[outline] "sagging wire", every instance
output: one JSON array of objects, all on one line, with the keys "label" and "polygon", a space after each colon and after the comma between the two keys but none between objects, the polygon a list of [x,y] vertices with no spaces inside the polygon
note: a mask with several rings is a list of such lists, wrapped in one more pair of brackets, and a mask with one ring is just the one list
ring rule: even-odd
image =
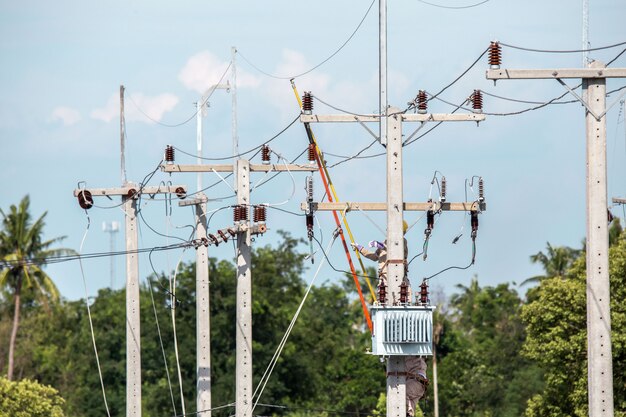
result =
[{"label": "sagging wire", "polygon": [[342,411],[323,409],[310,409],[302,407],[294,407],[278,405],[269,404],[265,404],[259,403],[258,406],[266,407],[271,408],[276,408],[286,410],[302,410],[306,412],[324,413],[346,415],[355,415],[357,416],[361,413],[354,411],[355,412],[347,411]]},{"label": "sagging wire", "polygon": [[[249,415],[252,415],[263,393],[265,388],[282,352],[292,330],[295,325],[298,318],[309,294],[317,277],[324,263],[322,260],[319,265],[316,272],[311,280],[295,313],[272,358],[252,396],[253,400],[256,396],[256,399],[250,409]],[[335,233],[328,246],[327,250],[330,250],[339,234]]]},{"label": "sagging wire", "polygon": [[[143,190],[146,186],[148,181],[154,176],[159,169],[164,160],[162,158],[154,170],[147,174],[139,185],[139,189],[134,194],[127,196],[130,198],[138,198],[142,194]],[[100,206],[93,204],[93,207],[104,209],[109,209],[116,208],[120,207],[124,205],[124,200],[120,203],[112,206]],[[86,185],[86,181],[82,181],[78,184],[83,183]]]},{"label": "sagging wire", "polygon": [[232,61],[230,61],[226,69],[220,78],[218,82],[214,85],[212,89],[208,95],[205,99],[201,106],[198,106],[196,111],[187,119],[182,122],[175,124],[167,124],[154,119],[142,110],[132,98],[133,97],[129,95],[128,97],[131,102],[137,109],[141,113],[147,118],[153,122],[162,126],[172,128],[179,127],[187,123],[197,116],[198,111],[206,104],[216,90],[219,84],[221,84],[223,79],[229,70],[232,65]]},{"label": "sagging wire", "polygon": [[327,62],[340,52],[352,39],[356,34],[364,22],[375,2],[375,0],[373,0],[369,6],[366,12],[361,20],[350,36],[347,39],[339,48],[328,57],[318,64],[308,70],[301,73],[297,75],[291,76],[280,76],[274,75],[264,71],[255,65],[251,62],[244,56],[238,51],[237,52],[248,64],[256,70],[265,75],[271,78],[280,79],[284,80],[297,78],[307,74],[313,71],[321,66]]},{"label": "sagging wire", "polygon": [[171,416],[174,417],[182,417],[195,416],[200,414],[209,412],[216,411],[226,408],[231,408],[235,406],[235,403],[231,403],[223,405],[214,407],[208,409],[200,410],[193,412],[182,414],[178,414]]},{"label": "sagging wire", "polygon": [[[279,161],[282,159],[284,162],[285,167],[292,181],[292,191],[291,196],[284,201],[280,203],[263,203],[267,206],[278,206],[286,204],[294,197],[296,190],[296,186],[295,179],[292,173],[289,168],[289,161],[279,153],[278,153],[273,150],[269,150],[277,156]],[[269,179],[263,182],[261,178],[261,182],[254,186],[251,190],[251,192],[259,186],[270,180]],[[272,171],[268,171],[265,175],[266,177]]]},{"label": "sagging wire", "polygon": [[89,295],[84,270],[80,254],[82,252],[85,241],[88,234],[91,222],[88,212],[85,209],[85,213],[87,217],[87,225],[79,249],[78,258],[82,278],[85,292],[85,302],[87,309],[91,337],[94,350],[103,398],[106,411],[108,417],[112,417],[109,410],[105,387],[96,343],[92,317],[89,304]]},{"label": "sagging wire", "polygon": [[[223,157],[210,158],[206,157],[199,157],[196,155],[186,152],[179,148],[175,147],[173,148],[186,155],[203,160],[214,161],[224,160],[228,160],[241,157],[255,151],[259,151],[263,145],[259,145],[247,151],[234,155]],[[265,145],[271,142],[277,138],[284,133],[300,119],[300,114],[298,114],[288,125],[279,132],[269,139],[263,142]]]},{"label": "sagging wire", "polygon": [[471,4],[472,5],[460,6],[446,6],[434,3],[429,2],[424,0],[417,0],[420,2],[434,7],[448,9],[467,9],[476,7],[488,2],[489,0],[483,0],[477,3]]},{"label": "sagging wire", "polygon": [[622,42],[610,45],[595,48],[572,50],[547,50],[531,48],[516,46],[508,44],[501,42],[499,42],[500,45],[515,49],[531,52],[546,53],[576,53],[589,52],[608,49],[614,48],[619,46],[626,45],[626,42]]},{"label": "sagging wire", "polygon": [[[450,83],[444,87],[437,93],[432,96],[426,100],[428,101],[432,100],[436,98],[445,91],[452,86],[468,73],[483,57],[489,50],[488,46],[470,66],[466,69],[456,78]],[[417,98],[407,104],[409,105],[408,110],[415,109],[417,105]]]},{"label": "sagging wire", "polygon": [[[277,172],[270,178],[261,184],[260,184],[255,188],[258,188],[266,184],[271,181],[283,172]],[[306,153],[308,149],[306,149],[303,151],[290,162],[291,163],[293,163]]]},{"label": "sagging wire", "polygon": [[[159,341],[162,352],[166,374],[167,381],[169,389],[174,415],[176,415],[176,408],[172,386],[171,381],[167,359],[166,355],[161,331],[157,312],[156,308],[156,304],[154,298],[153,283],[152,279],[148,277],[149,288],[152,306],[155,319],[155,323],[156,323]],[[150,263],[155,274],[157,275],[151,260],[150,259]],[[149,259],[151,256],[150,252]]]},{"label": "sagging wire", "polygon": [[428,277],[424,277],[424,281],[427,281],[447,271],[455,269],[460,270],[465,270],[470,268],[475,263],[476,251],[476,245],[474,240],[472,243],[472,258],[469,264],[465,267],[453,266],[448,267]]},{"label": "sagging wire", "polygon": [[[183,386],[181,369],[179,356],[175,316],[176,308],[171,308],[172,327],[174,343],[175,357],[176,361],[179,384],[181,400],[181,406],[183,414],[186,414],[185,407],[185,401],[183,391]],[[184,249],[174,271],[173,278],[171,274],[169,282],[170,286],[171,302],[173,307],[176,300],[176,280],[177,274],[185,251]]]}]

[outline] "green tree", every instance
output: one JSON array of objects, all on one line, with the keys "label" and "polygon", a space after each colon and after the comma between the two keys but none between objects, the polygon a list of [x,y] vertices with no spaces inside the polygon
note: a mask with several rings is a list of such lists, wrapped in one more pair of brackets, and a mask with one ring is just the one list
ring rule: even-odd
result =
[{"label": "green tree", "polygon": [[58,291],[51,278],[37,265],[37,261],[48,257],[71,253],[66,249],[54,249],[50,247],[64,238],[60,237],[52,239],[47,241],[43,240],[43,231],[46,212],[33,222],[29,211],[30,201],[28,194],[21,201],[18,206],[12,205],[8,214],[0,209],[0,213],[3,218],[3,229],[0,233],[0,256],[7,266],[0,271],[0,287],[4,287],[13,299],[14,308],[13,313],[13,321],[10,339],[7,372],[8,379],[12,380],[13,376],[15,347],[20,320],[21,296],[24,289],[34,291],[45,306],[49,300],[57,301],[59,296]]},{"label": "green tree", "polygon": [[523,281],[521,285],[532,283],[536,283],[546,278],[557,277],[564,277],[567,272],[571,267],[573,263],[580,255],[581,251],[579,250],[564,246],[553,247],[548,241],[546,245],[547,253],[540,251],[536,254],[530,257],[532,263],[537,263],[541,264],[544,270],[545,274],[529,278]]},{"label": "green tree", "polygon": [[[586,279],[586,269],[584,253],[579,257],[565,279],[555,277],[544,280],[534,291],[533,299],[522,309],[522,317],[526,325],[528,336],[525,342],[523,353],[540,365],[545,373],[545,388],[530,401],[525,415],[531,417],[548,415],[553,417],[580,416],[588,416],[587,395],[587,382]],[[620,239],[609,250],[609,260],[611,321],[615,409],[615,416],[626,417],[626,305],[623,301],[626,297],[626,235],[622,234]]]},{"label": "green tree", "polygon": [[51,387],[42,385],[34,381],[27,380],[23,380],[16,382],[11,381],[4,377],[0,377],[0,417],[63,417],[64,415],[62,408],[64,401],[55,389]]},{"label": "green tree", "polygon": [[443,415],[456,416],[519,416],[524,410],[527,399],[541,389],[541,375],[529,360],[519,355],[525,336],[524,327],[520,317],[520,310],[522,302],[517,293],[506,284],[500,284],[494,287],[480,287],[475,277],[468,286],[459,287],[464,291],[451,297],[452,314],[445,325],[445,329],[437,346],[439,363],[440,408]]}]

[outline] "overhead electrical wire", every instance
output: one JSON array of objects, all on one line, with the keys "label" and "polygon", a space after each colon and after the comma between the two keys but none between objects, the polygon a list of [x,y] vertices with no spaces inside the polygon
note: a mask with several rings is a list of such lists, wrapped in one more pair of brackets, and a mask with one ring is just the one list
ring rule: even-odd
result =
[{"label": "overhead electrical wire", "polygon": [[247,151],[234,155],[223,157],[207,158],[209,157],[200,157],[191,153],[185,151],[177,147],[173,148],[186,155],[203,160],[214,161],[227,160],[240,157],[248,154],[256,150],[259,150],[262,146],[267,144],[271,142],[280,136],[284,133],[300,119],[300,114],[298,114],[289,124],[271,138],[265,141],[260,145],[253,148]]},{"label": "overhead electrical wire", "polygon": [[362,25],[369,13],[375,3],[376,0],[373,0],[370,4],[366,12],[361,20],[350,36],[347,39],[338,49],[325,59],[321,62],[308,70],[303,72],[296,75],[288,76],[278,76],[267,72],[263,70],[254,64],[244,56],[241,52],[237,50],[237,52],[243,59],[247,63],[253,68],[259,72],[271,78],[285,80],[294,79],[300,77],[309,73],[313,71],[321,66],[327,62],[339,53],[352,39],[356,34]]},{"label": "overhead electrical wire", "polygon": [[308,413],[324,413],[344,415],[357,415],[363,414],[356,411],[352,412],[353,411],[343,411],[324,409],[312,409],[301,407],[295,407],[279,405],[258,403],[258,406],[266,407],[271,408],[276,408],[286,410],[299,410],[304,411]]},{"label": "overhead electrical wire", "polygon": [[[153,283],[149,276],[148,279],[148,286],[150,294],[153,311],[154,316],[160,345],[164,362],[168,387],[172,404],[173,410],[174,415],[176,415],[176,408],[171,381],[167,359],[163,342],[163,340],[160,326],[154,298]],[[151,261],[151,266],[154,268]],[[156,276],[156,270],[155,273]]]},{"label": "overhead electrical wire", "polygon": [[87,219],[87,224],[79,249],[78,258],[80,270],[85,292],[85,303],[87,308],[89,325],[90,327],[90,333],[95,356],[102,393],[104,403],[106,411],[108,417],[111,417],[107,399],[103,376],[98,353],[93,324],[89,303],[89,295],[84,271],[80,254],[81,253],[87,236],[89,231],[91,221],[86,209],[85,212]]},{"label": "overhead electrical wire", "polygon": [[191,116],[182,122],[175,124],[167,124],[154,119],[142,110],[132,98],[129,94],[128,98],[137,109],[140,113],[153,122],[159,125],[170,128],[174,128],[179,127],[186,124],[196,117],[201,108],[206,104],[216,90],[219,84],[221,84],[223,79],[232,65],[232,61],[230,61],[226,69],[222,75],[217,83],[213,85],[213,87],[208,95],[201,104]]},{"label": "overhead electrical wire", "polygon": [[427,101],[429,101],[435,98],[436,98],[445,91],[452,86],[468,73],[483,57],[489,50],[488,46],[476,59],[470,66],[463,71],[460,75],[447,85],[442,88],[438,93],[429,97]]},{"label": "overhead electrical wire", "polygon": [[531,48],[512,45],[507,43],[499,42],[500,45],[511,48],[530,52],[547,53],[576,53],[589,52],[608,49],[614,48],[619,46],[626,45],[626,41],[610,45],[599,47],[586,49],[568,50],[551,50]]},{"label": "overhead electrical wire", "polygon": [[467,9],[479,6],[491,0],[484,0],[470,5],[462,6],[446,6],[434,3],[429,2],[424,0],[418,0],[419,2],[432,6],[440,8],[449,9]]},{"label": "overhead electrical wire", "polygon": [[19,264],[24,265],[47,265],[71,261],[106,257],[113,256],[144,253],[152,251],[161,251],[177,249],[194,246],[194,242],[190,241],[191,242],[179,243],[166,246],[161,246],[131,250],[108,252],[103,252],[83,254],[73,255],[63,255],[40,258],[34,258],[16,261],[11,261],[3,260],[0,265],[14,266]]},{"label": "overhead electrical wire", "polygon": [[[301,301],[296,311],[293,316],[291,321],[280,342],[276,349],[272,358],[252,395],[253,403],[250,408],[250,414],[252,415],[259,401],[262,396],[268,381],[280,357],[293,328],[294,327],[316,279],[320,272],[325,262],[320,262],[318,268],[306,289]],[[328,249],[330,249],[334,243],[337,237],[336,233],[330,243],[329,241]]]}]

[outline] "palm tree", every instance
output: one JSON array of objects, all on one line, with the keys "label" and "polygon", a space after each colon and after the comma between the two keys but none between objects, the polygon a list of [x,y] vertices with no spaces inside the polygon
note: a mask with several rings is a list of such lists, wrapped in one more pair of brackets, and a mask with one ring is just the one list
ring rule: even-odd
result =
[{"label": "palm tree", "polygon": [[8,370],[8,379],[12,380],[13,374],[15,346],[19,324],[21,299],[23,289],[28,289],[33,291],[47,308],[48,299],[53,302],[58,301],[59,293],[52,280],[39,266],[44,263],[46,257],[74,253],[67,249],[50,249],[51,246],[65,237],[56,238],[46,241],[42,241],[45,213],[32,223],[29,211],[30,199],[27,194],[21,201],[18,206],[12,205],[8,214],[1,210],[3,228],[0,232],[0,258],[4,264],[0,272],[0,288],[6,289],[7,293],[12,295],[14,303],[14,315],[9,347]]},{"label": "palm tree", "polygon": [[545,274],[532,277],[525,280],[519,285],[522,286],[528,283],[538,282],[549,277],[564,277],[567,271],[572,265],[575,260],[580,256],[581,250],[574,249],[566,246],[554,247],[547,241],[547,253],[540,252],[530,257],[532,263],[539,263],[544,267]]}]

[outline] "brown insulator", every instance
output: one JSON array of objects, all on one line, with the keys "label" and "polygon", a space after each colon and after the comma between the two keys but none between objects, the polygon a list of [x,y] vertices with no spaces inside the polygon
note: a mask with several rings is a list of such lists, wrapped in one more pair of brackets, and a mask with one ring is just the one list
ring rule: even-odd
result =
[{"label": "brown insulator", "polygon": [[139,194],[136,189],[132,188],[130,189],[129,189],[126,196],[130,199],[136,200],[139,198]]},{"label": "brown insulator", "polygon": [[184,199],[186,196],[186,192],[184,188],[182,187],[177,187],[175,191],[178,198],[180,199]]},{"label": "brown insulator", "polygon": [[483,105],[483,98],[481,90],[474,90],[473,94],[470,97],[471,102],[472,104],[472,108],[475,113],[482,113]]},{"label": "brown insulator", "polygon": [[314,143],[310,143],[308,147],[308,159],[312,164],[316,159],[316,147]]},{"label": "brown insulator", "polygon": [[227,242],[228,240],[228,238],[222,230],[218,230],[217,232],[224,242]]},{"label": "brown insulator", "polygon": [[243,221],[248,221],[248,206],[246,205],[241,205],[239,206],[240,214],[240,220]]},{"label": "brown insulator", "polygon": [[254,206],[253,217],[254,215],[253,219],[255,223],[261,222],[265,222],[266,220],[266,207],[263,205],[257,205],[259,206]]},{"label": "brown insulator", "polygon": [[479,190],[479,196],[478,198],[480,202],[483,202],[485,200],[484,195],[484,182],[482,177],[480,177],[479,180],[478,188]]},{"label": "brown insulator", "polygon": [[217,246],[219,245],[219,241],[216,236],[212,235],[214,234],[209,234],[209,240],[210,238],[211,242],[215,244],[215,246]]},{"label": "brown insulator", "polygon": [[261,158],[263,163],[265,164],[269,164],[270,160],[270,153],[271,151],[268,145],[264,144],[261,149]]},{"label": "brown insulator", "polygon": [[409,296],[408,295],[408,285],[405,283],[407,282],[402,282],[400,286],[400,303],[402,304],[406,304],[408,301]]},{"label": "brown insulator", "polygon": [[441,202],[445,202],[446,200],[447,186],[447,182],[445,176],[442,176],[441,181],[441,187],[440,200]]},{"label": "brown insulator", "polygon": [[308,115],[312,114],[313,106],[313,100],[310,90],[309,92],[305,91],[302,100],[302,106],[304,114]]},{"label": "brown insulator", "polygon": [[231,228],[228,228],[227,231],[231,236],[236,236],[236,231]]},{"label": "brown insulator", "polygon": [[501,47],[499,42],[495,41],[491,43],[489,49],[489,57],[488,61],[491,69],[499,69],[501,64]]},{"label": "brown insulator", "polygon": [[200,241],[203,246],[208,247],[209,245],[209,241],[206,237],[202,237]]},{"label": "brown insulator", "polygon": [[424,305],[428,305],[429,301],[428,285],[426,281],[425,282],[424,280],[420,286],[420,304]]},{"label": "brown insulator", "polygon": [[93,207],[93,203],[94,204],[91,192],[87,190],[81,190],[77,195],[79,206],[83,209],[87,210]]},{"label": "brown insulator", "polygon": [[378,300],[380,304],[385,304],[386,302],[386,285],[382,284],[378,286]]},{"label": "brown insulator", "polygon": [[417,105],[418,113],[423,114],[427,113],[427,96],[425,91],[423,90],[419,90],[417,97]]},{"label": "brown insulator", "polygon": [[240,206],[238,205],[233,207],[233,220],[234,222],[238,222],[241,221],[240,212]]},{"label": "brown insulator", "polygon": [[173,164],[175,159],[175,151],[173,146],[171,145],[167,145],[165,151],[165,161],[169,164]]}]

